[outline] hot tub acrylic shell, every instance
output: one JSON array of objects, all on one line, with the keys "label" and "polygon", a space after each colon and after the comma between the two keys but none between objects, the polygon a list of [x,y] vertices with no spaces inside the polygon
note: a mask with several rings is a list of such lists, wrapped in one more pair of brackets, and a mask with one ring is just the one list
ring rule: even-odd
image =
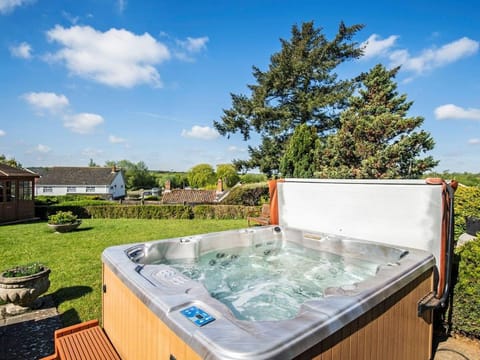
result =
[{"label": "hot tub acrylic shell", "polygon": [[[171,354],[176,359],[289,359],[293,358],[384,359],[429,359],[431,354],[432,324],[430,311],[418,318],[416,305],[419,299],[432,290],[434,257],[425,251],[387,246],[381,244],[318,233],[306,233],[299,230],[269,226],[156,241],[141,244],[117,246],[106,249],[102,256],[104,266],[103,327],[123,359],[169,359]],[[373,259],[381,264],[375,277],[348,287],[328,288],[324,297],[306,301],[295,318],[277,321],[252,321],[238,320],[226,306],[211,296],[201,283],[188,279],[167,265],[152,264],[163,257],[168,259],[194,258],[205,252],[241,246],[254,246],[273,237],[281,241],[292,241],[305,247],[336,253],[348,258]],[[196,306],[214,316],[216,321],[199,328],[182,315],[180,311],[190,306]]]}]

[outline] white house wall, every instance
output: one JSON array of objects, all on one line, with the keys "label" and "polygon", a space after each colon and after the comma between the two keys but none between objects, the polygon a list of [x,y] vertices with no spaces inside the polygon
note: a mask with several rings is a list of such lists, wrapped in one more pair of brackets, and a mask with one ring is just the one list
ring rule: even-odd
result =
[{"label": "white house wall", "polygon": [[110,186],[109,192],[112,196],[114,199],[122,197],[124,197],[126,194],[125,184],[123,176],[120,172],[118,172]]},{"label": "white house wall", "polygon": [[[78,185],[71,185],[67,186],[61,185],[35,185],[35,196],[41,195],[50,196],[58,196],[70,194],[75,195],[75,194],[100,195],[105,195],[110,193],[109,186],[101,185],[92,186]],[[90,189],[87,192],[87,186]],[[71,190],[75,187],[75,191]]]}]

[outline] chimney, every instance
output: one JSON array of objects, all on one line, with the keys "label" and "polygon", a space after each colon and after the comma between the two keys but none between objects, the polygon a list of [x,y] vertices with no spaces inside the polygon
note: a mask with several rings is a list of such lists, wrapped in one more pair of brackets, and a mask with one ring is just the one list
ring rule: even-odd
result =
[{"label": "chimney", "polygon": [[113,163],[112,169],[112,173],[116,173],[117,171],[116,165],[114,164]]},{"label": "chimney", "polygon": [[217,187],[216,192],[218,194],[223,192],[223,184],[222,179],[218,179],[217,183]]},{"label": "chimney", "polygon": [[167,179],[165,182],[165,187],[164,192],[166,193],[171,191],[171,181]]}]

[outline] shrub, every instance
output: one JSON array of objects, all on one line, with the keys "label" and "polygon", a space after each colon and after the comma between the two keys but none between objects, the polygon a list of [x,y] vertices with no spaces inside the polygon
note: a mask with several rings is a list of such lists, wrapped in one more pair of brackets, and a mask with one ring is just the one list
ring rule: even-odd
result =
[{"label": "shrub", "polygon": [[269,196],[268,186],[267,183],[257,183],[253,184],[248,184],[234,187],[224,200],[223,199],[222,204],[229,205],[245,205],[250,206],[259,205],[268,202]]},{"label": "shrub", "polygon": [[466,218],[471,216],[480,218],[480,187],[459,187],[455,193],[455,239],[457,239],[461,234],[465,232],[466,228]]},{"label": "shrub", "polygon": [[193,207],[193,214],[195,219],[245,219],[249,216],[251,216],[258,211],[258,206],[248,206],[226,205],[198,205]]},{"label": "shrub", "polygon": [[480,338],[480,245],[480,238],[478,238],[468,242],[459,248],[457,252],[460,257],[458,279],[454,289],[453,312],[453,329],[457,332],[466,335]]},{"label": "shrub", "polygon": [[38,263],[34,263],[17,266],[6,270],[2,272],[2,276],[8,278],[13,278],[33,275],[39,273],[45,269],[45,265]]},{"label": "shrub", "polygon": [[76,222],[78,217],[75,215],[70,211],[58,211],[54,214],[49,216],[48,219],[48,223],[50,224],[54,224],[58,225],[63,224],[68,224]]},{"label": "shrub", "polygon": [[147,219],[189,219],[193,218],[193,212],[190,206],[180,205],[118,205],[116,206],[87,206],[86,211],[94,218],[124,218]]},{"label": "shrub", "polygon": [[87,210],[86,207],[79,205],[52,205],[47,208],[46,215],[49,216],[59,211],[71,212],[71,213],[75,215],[79,218],[87,218],[91,217]]}]

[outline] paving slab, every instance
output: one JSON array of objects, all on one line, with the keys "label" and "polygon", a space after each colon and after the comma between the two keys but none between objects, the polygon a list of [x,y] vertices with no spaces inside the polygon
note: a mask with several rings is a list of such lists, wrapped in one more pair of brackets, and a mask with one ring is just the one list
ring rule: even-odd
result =
[{"label": "paving slab", "polygon": [[465,337],[457,336],[452,336],[440,341],[434,355],[434,360],[480,360],[480,341],[471,339]]},{"label": "paving slab", "polygon": [[4,311],[5,305],[0,306],[0,360],[29,360],[36,359],[53,354],[54,350],[53,334],[55,330],[62,327],[62,324],[57,310],[51,297],[45,296],[39,299],[39,308],[20,315],[12,316],[7,316]]}]

